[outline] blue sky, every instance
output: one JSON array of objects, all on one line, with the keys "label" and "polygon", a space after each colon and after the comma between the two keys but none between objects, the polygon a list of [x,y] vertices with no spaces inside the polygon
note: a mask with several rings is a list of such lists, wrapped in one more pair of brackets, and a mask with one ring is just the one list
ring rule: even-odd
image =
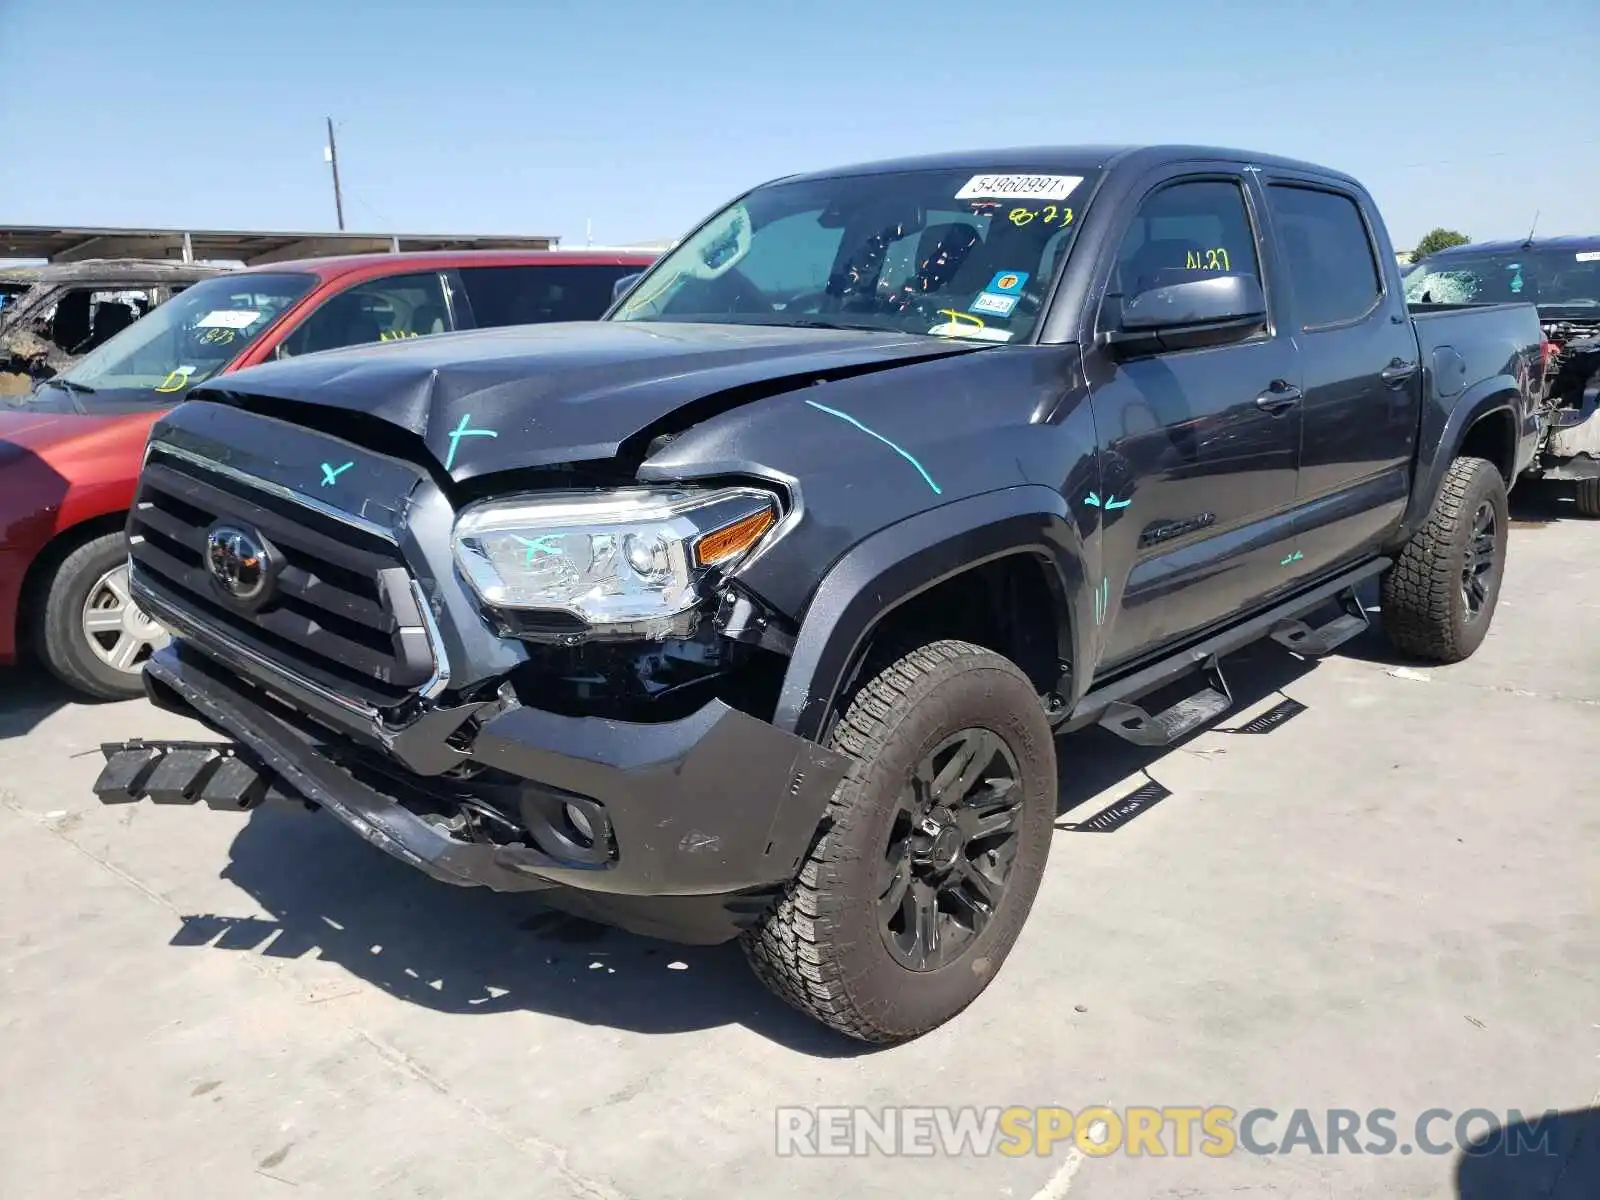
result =
[{"label": "blue sky", "polygon": [[325,0],[228,5],[192,0],[0,0],[0,223],[319,229],[335,227],[322,118],[335,117],[350,229],[411,232],[557,234],[580,246],[590,219],[597,244],[675,237],[746,185],[792,171],[930,150],[1091,141],[1196,140],[1306,157],[1356,173],[1374,192],[1401,247],[1437,223],[1481,237],[1522,235],[1540,209],[1539,232],[1600,232],[1600,27],[1593,0],[1324,2],[1135,3],[937,3],[894,0],[652,3],[624,0],[356,4]]}]

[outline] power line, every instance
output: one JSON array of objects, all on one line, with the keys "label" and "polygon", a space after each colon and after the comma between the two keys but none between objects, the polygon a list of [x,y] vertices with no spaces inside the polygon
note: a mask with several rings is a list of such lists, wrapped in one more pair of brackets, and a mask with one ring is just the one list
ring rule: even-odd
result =
[{"label": "power line", "polygon": [[[1444,159],[1423,161],[1386,167],[1392,171],[1409,170],[1424,167],[1448,165],[1516,155],[1526,155],[1530,153],[1527,144],[1518,147]],[[1600,137],[1584,140],[1561,142],[1563,150],[1577,147],[1600,144]]]}]

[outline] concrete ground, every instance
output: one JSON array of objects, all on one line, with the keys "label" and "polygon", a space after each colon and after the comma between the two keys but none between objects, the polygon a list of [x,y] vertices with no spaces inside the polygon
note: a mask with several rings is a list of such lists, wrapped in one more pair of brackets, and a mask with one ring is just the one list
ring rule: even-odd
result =
[{"label": "concrete ground", "polygon": [[[389,860],[320,814],[99,807],[90,792],[101,739],[182,732],[184,724],[138,704],[78,706],[33,675],[0,673],[0,1193],[8,1200],[132,1197],[874,1197],[1449,1197],[1600,1196],[1600,784],[1600,525],[1563,517],[1517,527],[1494,633],[1474,660],[1444,670],[1398,664],[1375,635],[1314,666],[1266,645],[1248,653],[1232,678],[1244,708],[1178,749],[1146,754],[1096,731],[1061,743],[1063,827],[1153,779],[1172,794],[1111,834],[1062,828],[1031,922],[994,985],[960,1020],[909,1046],[871,1053],[841,1042],[765,996],[733,948],[680,950],[555,916],[532,900],[440,886]],[[1064,1140],[1047,1156],[777,1157],[777,1106],[1062,1106],[1075,1112],[1092,1105],[1271,1107],[1281,1118],[1255,1128],[1257,1143],[1279,1140],[1292,1110],[1391,1109],[1402,1145],[1427,1109],[1559,1112],[1540,1154],[1280,1154],[1087,1156]],[[1306,708],[1265,733],[1228,732],[1289,697]],[[1431,1127],[1448,1146],[1454,1115]]]}]

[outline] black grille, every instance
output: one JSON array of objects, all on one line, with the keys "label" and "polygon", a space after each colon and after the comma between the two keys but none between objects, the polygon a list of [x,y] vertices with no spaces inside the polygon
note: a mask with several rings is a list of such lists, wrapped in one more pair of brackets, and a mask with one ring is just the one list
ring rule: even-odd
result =
[{"label": "black grille", "polygon": [[[154,447],[144,469],[128,527],[137,582],[155,597],[158,620],[162,604],[288,670],[339,694],[383,707],[404,700],[433,674],[434,660],[411,589],[411,579],[397,548],[381,537],[240,479],[162,451]],[[264,536],[283,560],[268,599],[253,610],[231,600],[215,582],[205,560],[208,531],[219,522],[250,526]]]}]

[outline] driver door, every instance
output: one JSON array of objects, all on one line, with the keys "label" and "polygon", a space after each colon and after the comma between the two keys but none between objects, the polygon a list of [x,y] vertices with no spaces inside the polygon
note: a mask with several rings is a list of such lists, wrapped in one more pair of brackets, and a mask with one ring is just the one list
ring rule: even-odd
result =
[{"label": "driver door", "polygon": [[1262,601],[1288,576],[1279,563],[1294,553],[1292,537],[1301,429],[1298,350],[1278,314],[1284,300],[1269,273],[1256,197],[1243,165],[1221,169],[1207,163],[1202,171],[1173,170],[1148,181],[1132,204],[1125,226],[1100,263],[1097,330],[1116,328],[1125,296],[1220,270],[1256,275],[1267,295],[1268,320],[1198,348],[1132,352],[1085,338],[1085,362],[1099,441],[1099,487],[1092,496],[1067,497],[1075,507],[1086,503],[1099,511],[1109,627],[1105,632],[1105,666],[1128,662],[1188,637]]}]

